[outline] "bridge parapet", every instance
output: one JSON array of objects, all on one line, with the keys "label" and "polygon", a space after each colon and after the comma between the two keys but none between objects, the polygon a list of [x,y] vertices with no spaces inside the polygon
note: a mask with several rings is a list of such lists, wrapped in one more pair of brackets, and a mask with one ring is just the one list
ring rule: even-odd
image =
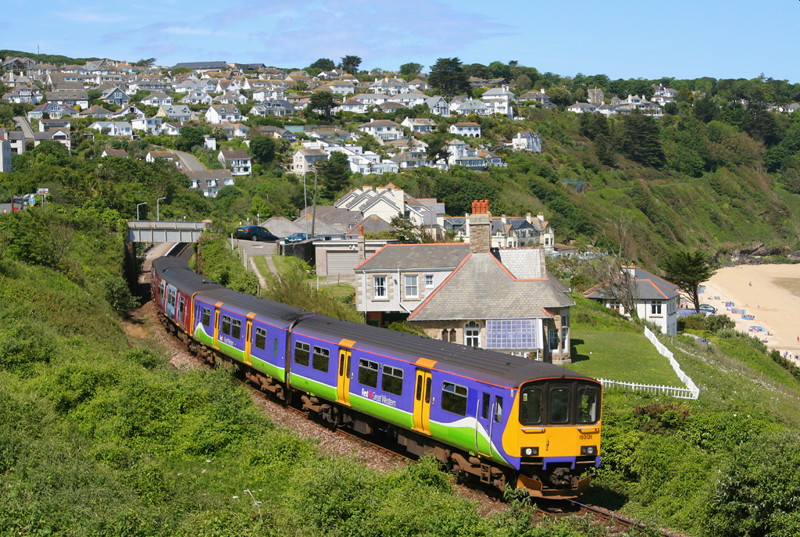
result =
[{"label": "bridge parapet", "polygon": [[196,242],[205,230],[209,229],[212,221],[208,220],[201,222],[173,221],[138,221],[128,221],[128,242],[151,242],[155,243],[164,242],[182,243]]}]

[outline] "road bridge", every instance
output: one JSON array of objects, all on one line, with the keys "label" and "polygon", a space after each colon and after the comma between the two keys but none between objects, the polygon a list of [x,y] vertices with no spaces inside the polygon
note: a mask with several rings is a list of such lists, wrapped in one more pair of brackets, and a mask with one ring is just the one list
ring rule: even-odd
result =
[{"label": "road bridge", "polygon": [[128,222],[128,234],[127,241],[132,242],[160,243],[164,242],[177,243],[184,243],[197,242],[204,231],[210,228],[211,220],[200,222],[174,221],[147,221],[137,220]]}]

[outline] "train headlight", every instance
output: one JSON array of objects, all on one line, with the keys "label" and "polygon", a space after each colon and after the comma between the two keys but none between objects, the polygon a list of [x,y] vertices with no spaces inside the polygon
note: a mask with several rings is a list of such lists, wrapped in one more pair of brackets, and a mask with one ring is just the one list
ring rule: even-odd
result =
[{"label": "train headlight", "polygon": [[581,455],[592,456],[596,456],[597,454],[597,447],[595,446],[581,446]]},{"label": "train headlight", "polygon": [[521,451],[523,457],[529,457],[538,456],[539,452],[539,448],[537,447],[523,447]]}]

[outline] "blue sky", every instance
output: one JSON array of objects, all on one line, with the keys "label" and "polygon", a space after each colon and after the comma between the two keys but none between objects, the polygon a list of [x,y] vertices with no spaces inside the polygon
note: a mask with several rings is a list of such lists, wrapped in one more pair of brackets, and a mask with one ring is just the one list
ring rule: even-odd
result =
[{"label": "blue sky", "polygon": [[305,67],[322,57],[338,61],[347,54],[362,57],[361,69],[396,70],[403,63],[416,62],[428,69],[439,58],[458,57],[464,64],[517,60],[519,64],[567,76],[577,74],[605,74],[612,78],[678,78],[754,78],[760,75],[800,83],[800,64],[793,56],[800,41],[800,3],[796,0],[768,0],[764,2],[682,0],[601,2],[584,0],[509,0],[497,2],[473,0],[302,0],[147,0],[121,3],[93,0],[3,0],[3,16],[0,20],[0,49],[59,54],[74,57],[104,57],[132,61],[155,57],[158,65],[207,60],[248,63],[257,62],[280,67]]}]

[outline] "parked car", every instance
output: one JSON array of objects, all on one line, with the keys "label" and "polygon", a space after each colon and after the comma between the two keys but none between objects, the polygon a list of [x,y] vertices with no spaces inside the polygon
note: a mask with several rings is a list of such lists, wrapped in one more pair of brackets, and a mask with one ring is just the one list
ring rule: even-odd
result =
[{"label": "parked car", "polygon": [[238,227],[234,233],[234,238],[255,241],[261,241],[274,242],[279,240],[279,237],[271,233],[264,227],[252,225]]},{"label": "parked car", "polygon": [[310,239],[312,236],[308,233],[299,232],[289,235],[282,240],[286,243],[292,243],[301,242]]},{"label": "parked car", "polygon": [[704,313],[708,315],[712,315],[716,314],[717,310],[717,308],[711,305],[707,304],[700,304],[699,309],[700,313]]}]

